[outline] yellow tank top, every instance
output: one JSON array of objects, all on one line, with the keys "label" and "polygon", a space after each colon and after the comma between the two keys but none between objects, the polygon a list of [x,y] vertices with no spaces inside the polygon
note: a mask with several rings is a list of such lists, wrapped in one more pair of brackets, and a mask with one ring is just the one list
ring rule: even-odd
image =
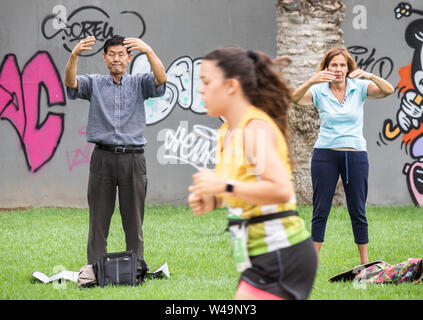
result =
[{"label": "yellow tank top", "polygon": [[[290,179],[292,179],[292,170],[288,155],[287,143],[282,133],[274,121],[264,112],[252,105],[244,114],[237,128],[229,132],[227,123],[225,122],[218,131],[218,141],[216,157],[216,174],[228,180],[235,180],[247,182],[255,182],[261,179],[260,175],[256,173],[255,167],[247,161],[244,148],[244,137],[245,133],[244,129],[251,120],[263,120],[272,126],[277,136],[277,151],[289,174]],[[290,246],[300,242],[308,238],[309,234],[305,227],[304,221],[299,216],[291,216],[283,218],[270,220],[260,223],[249,225],[248,243],[247,244],[249,255],[253,256],[269,252]],[[237,217],[247,219],[257,216],[289,210],[296,210],[296,200],[294,196],[289,202],[265,205],[258,205],[252,204],[234,197],[223,197],[223,205],[228,208],[228,215]],[[226,134],[230,134],[230,140],[225,147],[223,143]]]}]

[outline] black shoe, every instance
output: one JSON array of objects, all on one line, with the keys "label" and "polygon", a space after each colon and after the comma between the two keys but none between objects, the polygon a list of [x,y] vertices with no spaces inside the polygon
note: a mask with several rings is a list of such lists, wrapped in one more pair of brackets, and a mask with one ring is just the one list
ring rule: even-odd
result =
[{"label": "black shoe", "polygon": [[137,263],[137,279],[140,283],[144,283],[144,278],[146,274],[150,268],[146,262],[144,261],[146,260],[138,260]]}]

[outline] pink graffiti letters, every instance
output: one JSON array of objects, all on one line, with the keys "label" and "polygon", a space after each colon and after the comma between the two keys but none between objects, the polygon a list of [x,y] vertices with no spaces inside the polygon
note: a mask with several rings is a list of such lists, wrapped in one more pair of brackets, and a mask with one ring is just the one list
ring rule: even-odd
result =
[{"label": "pink graffiti letters", "polygon": [[31,57],[20,72],[16,56],[12,54],[5,55],[0,67],[0,119],[8,121],[14,128],[19,136],[29,170],[34,173],[38,170],[52,158],[60,142],[64,129],[64,114],[60,113],[49,112],[42,123],[40,117],[40,104],[41,90],[44,89],[47,94],[47,106],[65,105],[65,97],[63,87],[59,73],[50,55],[44,51],[40,51]]},{"label": "pink graffiti letters", "polygon": [[82,164],[86,164],[90,163],[90,155],[95,145],[91,143],[87,143],[83,151],[81,148],[74,150],[70,151],[66,151],[66,154],[69,172],[73,172],[72,171],[74,167]]},{"label": "pink graffiti letters", "polygon": [[[90,157],[91,153],[94,148],[95,144],[88,142],[83,150],[80,148],[74,150],[68,151],[66,151],[66,155],[68,166],[69,173],[70,171],[71,173],[74,167],[82,164],[86,164],[90,163]],[[83,127],[78,130],[78,134],[85,136],[86,134],[86,127]]]}]

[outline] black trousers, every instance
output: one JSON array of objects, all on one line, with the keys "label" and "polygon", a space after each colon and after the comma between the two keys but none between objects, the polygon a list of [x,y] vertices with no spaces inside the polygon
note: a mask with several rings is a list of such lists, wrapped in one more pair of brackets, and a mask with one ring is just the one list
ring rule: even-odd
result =
[{"label": "black trousers", "polygon": [[115,208],[116,198],[116,194],[118,191],[120,211],[126,242],[126,251],[132,250],[136,253],[138,260],[144,260],[144,246],[142,229],[144,216],[144,206],[147,187],[146,164],[144,154],[140,153],[121,153],[117,154],[112,152],[101,150],[96,147],[92,153],[90,165],[88,188],[89,220],[89,229],[87,251],[87,256],[88,264],[94,264],[103,254],[107,252],[107,241],[111,219]]},{"label": "black trousers", "polygon": [[347,206],[351,221],[355,243],[360,244],[367,244],[369,240],[368,237],[368,225],[366,217],[366,203],[368,188],[368,177],[369,165],[367,152],[363,151],[340,151],[328,149],[316,149],[314,151],[311,164],[311,169],[313,189],[313,214],[311,232],[313,241],[319,242],[323,242],[324,238],[326,225],[330,211],[335,190],[340,175],[341,177],[346,197]]}]

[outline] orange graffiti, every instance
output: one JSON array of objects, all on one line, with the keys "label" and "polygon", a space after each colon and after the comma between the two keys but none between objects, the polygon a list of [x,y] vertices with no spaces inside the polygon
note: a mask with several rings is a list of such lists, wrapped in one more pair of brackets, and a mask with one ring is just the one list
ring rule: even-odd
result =
[{"label": "orange graffiti", "polygon": [[[399,69],[399,74],[401,78],[399,82],[398,83],[397,87],[400,92],[404,92],[411,89],[415,89],[412,82],[411,75],[411,68],[412,64],[411,63]],[[421,122],[419,128],[415,129],[411,129],[408,133],[404,133],[402,137],[403,140],[405,144],[409,144],[421,134],[423,133],[423,127]],[[415,99],[421,98],[419,95]]]},{"label": "orange graffiti", "polygon": [[423,127],[421,122],[419,128],[410,130],[408,133],[404,133],[402,138],[405,144],[411,144],[411,142],[415,140],[417,137],[423,133]]},{"label": "orange graffiti", "polygon": [[403,67],[399,69],[399,72],[398,72],[401,78],[401,79],[398,83],[397,88],[398,88],[400,92],[406,91],[410,89],[414,89],[414,87],[412,83],[411,74],[411,62],[410,64]]},{"label": "orange graffiti", "polygon": [[388,120],[385,121],[384,126],[384,134],[386,138],[390,140],[394,140],[400,133],[401,132],[399,126],[394,126],[393,130],[392,127],[392,121],[388,119]]}]

